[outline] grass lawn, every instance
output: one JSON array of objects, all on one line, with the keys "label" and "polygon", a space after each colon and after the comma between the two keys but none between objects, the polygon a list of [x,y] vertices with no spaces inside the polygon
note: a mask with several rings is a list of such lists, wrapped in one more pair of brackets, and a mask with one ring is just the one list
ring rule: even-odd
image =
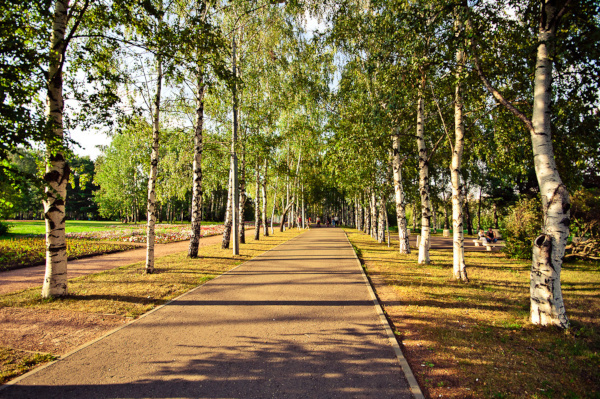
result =
[{"label": "grass lawn", "polygon": [[[69,293],[67,297],[45,300],[40,297],[41,286],[15,293],[0,295],[0,307],[26,308],[41,309],[48,313],[58,311],[94,313],[100,315],[121,315],[135,318],[152,309],[198,286],[302,233],[295,228],[282,233],[276,232],[275,236],[261,237],[261,241],[254,241],[251,237],[247,237],[247,244],[240,244],[240,256],[232,256],[231,249],[221,250],[220,244],[199,248],[199,259],[188,259],[185,253],[174,254],[156,259],[154,274],[148,275],[144,274],[144,262],[137,263],[90,275],[69,280]],[[25,372],[28,368],[16,367],[13,354],[20,348],[0,348],[0,375],[12,378]],[[40,356],[37,363],[47,362],[51,358]]]},{"label": "grass lawn", "polygon": [[[20,238],[0,240],[0,271],[4,271],[44,264],[46,259],[46,246],[44,238],[32,237],[18,237]],[[79,240],[67,239],[67,255],[69,260],[78,259],[91,256],[123,251],[136,248],[136,246],[129,244],[111,243],[83,240]]]},{"label": "grass lawn", "polygon": [[[146,224],[144,223],[132,224],[126,224],[116,221],[82,221],[68,220],[66,223],[66,233],[79,233],[97,231],[104,231],[118,229],[145,228]],[[45,222],[42,220],[30,220],[18,221],[8,221],[7,223],[11,226],[8,235],[1,237],[0,238],[5,238],[18,235],[39,234],[45,234]],[[223,224],[218,222],[201,222],[204,225]],[[183,223],[179,222],[176,224],[189,224],[189,222]],[[157,228],[160,228],[161,224],[156,223]]]},{"label": "grass lawn", "polygon": [[431,251],[431,265],[417,265],[417,251],[409,255],[399,255],[395,240],[391,248],[354,229],[345,229],[370,277],[409,362],[426,396],[432,398],[600,398],[600,265],[596,263],[569,263],[564,265],[561,278],[566,308],[573,327],[566,332],[551,328],[540,328],[529,323],[529,280],[530,262],[508,259],[501,253],[465,252],[470,282],[465,284],[452,281],[452,251]]}]

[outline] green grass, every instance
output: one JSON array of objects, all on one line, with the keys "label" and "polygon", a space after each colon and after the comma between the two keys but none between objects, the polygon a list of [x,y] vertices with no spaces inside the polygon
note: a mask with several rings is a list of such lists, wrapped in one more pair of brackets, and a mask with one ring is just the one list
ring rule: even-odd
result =
[{"label": "green grass", "polygon": [[[124,224],[113,221],[66,221],[66,233],[74,232],[73,233],[97,231],[125,228],[131,228],[132,225]],[[27,235],[31,234],[35,235],[40,234],[45,234],[45,222],[42,220],[29,220],[27,221],[13,221],[7,222],[11,225],[8,236],[23,235]]]},{"label": "green grass", "polygon": [[[66,233],[77,233],[97,231],[102,231],[118,229],[130,229],[134,226],[138,226],[141,228],[145,226],[145,222],[134,224],[126,224],[116,221],[76,221],[68,220],[66,223]],[[40,234],[45,234],[45,222],[42,220],[30,220],[26,221],[11,221],[7,222],[10,226],[8,234],[0,238],[3,239],[21,235]],[[209,225],[222,224],[222,222],[202,222],[203,225]],[[189,222],[176,222],[176,224],[189,224]],[[160,227],[161,223],[156,226]]]},{"label": "green grass", "polygon": [[[0,271],[8,270],[32,266],[44,263],[46,258],[46,246],[44,238],[36,237],[19,237],[0,240]],[[123,243],[124,244],[98,242],[87,240],[79,240],[67,239],[67,255],[69,260],[90,256],[123,251],[136,248],[135,245]]]},{"label": "green grass", "polygon": [[403,347],[404,352],[427,397],[460,398],[491,398],[495,397],[552,398],[600,398],[600,263],[577,262],[564,264],[561,279],[566,309],[572,325],[566,332],[553,328],[540,328],[529,323],[529,286],[530,262],[506,258],[502,253],[465,252],[470,282],[465,284],[452,281],[452,250],[430,250],[431,265],[417,265],[417,250],[408,255],[399,255],[397,242],[390,248],[355,230],[347,229],[349,238],[354,247],[359,249],[359,258],[365,266]]}]

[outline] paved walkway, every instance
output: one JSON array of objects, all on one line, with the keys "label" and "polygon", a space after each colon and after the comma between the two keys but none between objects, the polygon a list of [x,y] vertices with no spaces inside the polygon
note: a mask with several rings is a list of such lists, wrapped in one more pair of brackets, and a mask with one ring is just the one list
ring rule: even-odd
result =
[{"label": "paved walkway", "polygon": [[35,397],[54,398],[228,397],[259,398],[410,398],[410,393],[397,359],[379,319],[352,249],[341,229],[313,229],[206,284],[102,339],[21,380],[0,392],[0,397],[13,398]]},{"label": "paved walkway", "polygon": [[[68,261],[68,277],[69,279],[89,274],[96,273],[114,268],[145,261],[146,257],[146,246],[136,249],[115,253]],[[45,265],[0,272],[0,295],[22,290],[42,285],[45,273]],[[183,241],[172,243],[155,245],[155,257],[161,257],[175,253],[187,251],[189,246],[189,241]],[[216,244],[222,242],[222,235],[201,238],[200,242],[200,246],[204,246]]]}]

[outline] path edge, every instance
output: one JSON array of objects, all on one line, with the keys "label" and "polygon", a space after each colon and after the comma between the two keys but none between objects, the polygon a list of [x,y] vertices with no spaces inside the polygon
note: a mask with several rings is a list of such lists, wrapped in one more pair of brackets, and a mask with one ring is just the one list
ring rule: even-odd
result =
[{"label": "path edge", "polygon": [[297,238],[309,230],[305,231],[286,241],[285,241],[253,258],[248,260],[210,280],[203,283],[157,307],[145,313],[137,318],[109,331],[103,335],[78,347],[54,360],[43,365],[35,368],[24,374],[1,385],[0,386],[0,392],[1,392],[8,387],[17,383],[24,379],[37,373],[86,348],[127,327],[149,315],[167,306],[185,296],[203,287],[222,276],[230,273],[244,265],[253,261],[266,253],[279,247]]},{"label": "path edge", "polygon": [[365,271],[348,236],[347,232],[343,230],[345,236],[352,249],[356,262],[360,269],[362,275],[374,304],[375,309],[386,332],[390,343],[393,348],[409,386],[410,391],[415,399],[425,399],[421,389],[411,369],[409,364],[404,356],[391,327],[388,320],[385,315],[377,296],[371,283],[367,276]]}]

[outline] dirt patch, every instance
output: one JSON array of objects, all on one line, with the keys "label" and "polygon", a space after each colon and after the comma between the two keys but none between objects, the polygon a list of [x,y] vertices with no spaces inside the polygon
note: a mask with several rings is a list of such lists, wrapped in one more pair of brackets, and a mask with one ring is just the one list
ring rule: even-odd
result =
[{"label": "dirt patch", "polygon": [[115,315],[103,315],[66,311],[5,307],[0,309],[0,324],[2,328],[0,332],[0,346],[36,352],[50,353],[56,355],[63,355],[83,344],[99,337],[111,330],[122,325],[128,321],[126,317]]}]

